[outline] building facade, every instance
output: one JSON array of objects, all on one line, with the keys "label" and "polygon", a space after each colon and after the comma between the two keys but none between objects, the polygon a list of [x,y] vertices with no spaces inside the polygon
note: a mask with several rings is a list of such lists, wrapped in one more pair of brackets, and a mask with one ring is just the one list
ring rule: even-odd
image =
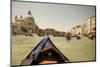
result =
[{"label": "building facade", "polygon": [[72,36],[76,36],[77,34],[81,34],[82,32],[82,25],[80,25],[73,27],[71,30],[71,32]]},{"label": "building facade", "polygon": [[88,35],[88,34],[97,32],[96,31],[96,20],[95,16],[91,16],[93,17],[89,17],[85,22],[83,25],[83,29],[82,29],[84,34]]},{"label": "building facade", "polygon": [[71,33],[73,36],[78,34],[80,34],[78,33],[87,35],[91,34],[95,34],[96,30],[96,17],[94,16],[89,17],[86,21],[85,20],[83,24],[76,26],[71,29]]},{"label": "building facade", "polygon": [[19,18],[16,16],[15,15],[14,22],[12,24],[12,34],[17,34],[15,35],[20,34],[29,35],[33,35],[31,34],[36,32],[37,25],[35,23],[34,17],[32,15],[30,10],[29,9],[28,14],[27,16],[23,18],[23,16],[19,16],[21,17]]}]

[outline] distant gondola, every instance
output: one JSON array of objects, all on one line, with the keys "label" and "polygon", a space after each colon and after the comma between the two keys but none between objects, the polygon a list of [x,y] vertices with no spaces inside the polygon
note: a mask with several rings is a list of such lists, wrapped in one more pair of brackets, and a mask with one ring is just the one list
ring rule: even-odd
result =
[{"label": "distant gondola", "polygon": [[68,33],[66,36],[67,41],[68,40],[71,40],[71,33]]},{"label": "distant gondola", "polygon": [[81,39],[80,33],[78,33],[76,37],[77,39]]}]

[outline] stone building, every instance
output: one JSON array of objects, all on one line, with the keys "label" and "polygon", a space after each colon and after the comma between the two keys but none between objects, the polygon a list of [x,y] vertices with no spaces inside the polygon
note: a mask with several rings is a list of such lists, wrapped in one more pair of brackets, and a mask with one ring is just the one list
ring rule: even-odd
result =
[{"label": "stone building", "polygon": [[78,25],[74,27],[71,29],[71,32],[72,36],[76,36],[77,34],[81,34],[82,32],[82,25]]},{"label": "stone building", "polygon": [[28,14],[27,16],[23,18],[23,16],[19,16],[21,17],[19,18],[16,16],[15,15],[14,22],[12,24],[12,34],[15,34],[13,33],[18,34],[31,35],[33,34],[31,33],[36,33],[37,24],[36,26],[34,18],[32,15],[30,10],[29,9]]},{"label": "stone building", "polygon": [[70,32],[72,35],[73,36],[75,36],[77,32],[76,31],[76,27],[73,27]]},{"label": "stone building", "polygon": [[96,30],[96,17],[94,16],[89,17],[86,21],[85,20],[83,24],[76,26],[71,29],[71,33],[73,36],[79,33],[82,34],[88,35],[91,34],[95,34]]},{"label": "stone building", "polygon": [[12,34],[15,35],[20,34],[20,27],[21,27],[19,23],[11,23],[12,25]]},{"label": "stone building", "polygon": [[91,16],[93,17],[89,17],[85,22],[83,25],[83,30],[82,28],[83,33],[87,35],[91,33],[94,33],[95,35],[96,29],[96,23],[95,18],[96,20],[95,16]]},{"label": "stone building", "polygon": [[94,32],[95,34],[96,30],[96,20],[95,16],[92,16],[91,19],[91,32]]}]

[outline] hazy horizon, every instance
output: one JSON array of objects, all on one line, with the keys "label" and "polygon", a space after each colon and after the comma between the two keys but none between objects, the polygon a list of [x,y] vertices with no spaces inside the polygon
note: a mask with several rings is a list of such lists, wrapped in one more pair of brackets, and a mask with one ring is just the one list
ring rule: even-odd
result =
[{"label": "hazy horizon", "polygon": [[12,19],[17,15],[18,17],[22,15],[23,17],[27,16],[27,13],[30,9],[32,13],[32,15],[35,19],[35,23],[39,26],[39,28],[45,29],[46,28],[53,28],[60,31],[67,31],[71,29],[73,27],[80,24],[85,23],[83,22],[91,16],[95,16],[95,6],[85,6],[77,5],[73,5],[65,4],[67,5],[59,4],[53,4],[43,3],[39,3],[31,2],[33,3],[29,2],[19,2],[13,1],[12,4]]}]

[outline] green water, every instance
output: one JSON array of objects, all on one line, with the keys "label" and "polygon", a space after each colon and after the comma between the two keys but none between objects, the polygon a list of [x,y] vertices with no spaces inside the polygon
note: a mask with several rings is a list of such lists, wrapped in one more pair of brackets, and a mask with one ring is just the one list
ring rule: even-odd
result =
[{"label": "green water", "polygon": [[[67,38],[63,37],[56,37],[50,36],[50,38],[58,49],[72,62],[81,61],[90,61],[95,60],[95,40],[90,40],[84,37],[83,38],[79,40],[73,39],[69,41],[65,39]],[[19,65],[21,62],[30,52],[40,41],[43,37],[39,37],[35,35],[32,37],[28,36],[26,37],[22,35],[18,35],[16,36],[12,36],[12,64],[15,65]]]}]

